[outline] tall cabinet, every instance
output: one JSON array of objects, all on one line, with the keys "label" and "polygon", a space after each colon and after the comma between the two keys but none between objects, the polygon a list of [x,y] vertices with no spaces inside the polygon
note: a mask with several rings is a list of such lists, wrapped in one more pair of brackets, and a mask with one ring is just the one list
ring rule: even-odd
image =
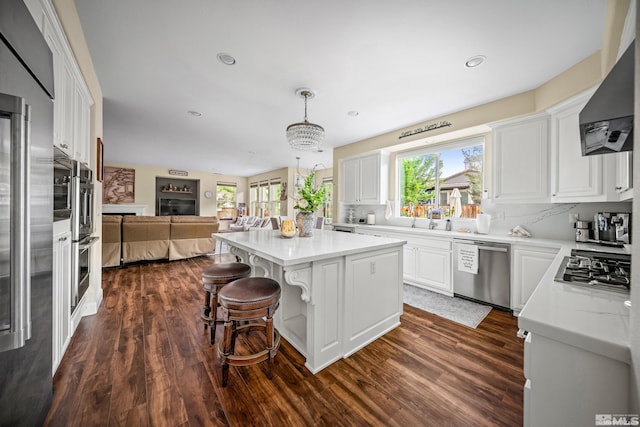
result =
[{"label": "tall cabinet", "polygon": [[[43,35],[52,53],[54,72],[54,107],[53,144],[74,160],[90,164],[90,111],[93,101],[58,18],[50,0],[25,0],[26,5]],[[88,308],[85,312],[86,300],[81,302],[72,319],[70,311],[72,266],[71,221],[65,220],[54,222],[52,283],[53,297],[52,317],[53,331],[52,341],[53,345],[53,372],[57,369],[77,325],[80,315],[93,314]]]}]

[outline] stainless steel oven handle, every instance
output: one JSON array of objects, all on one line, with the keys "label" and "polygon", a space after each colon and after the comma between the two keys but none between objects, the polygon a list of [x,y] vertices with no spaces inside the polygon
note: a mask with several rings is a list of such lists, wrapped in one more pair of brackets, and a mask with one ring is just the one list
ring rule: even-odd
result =
[{"label": "stainless steel oven handle", "polygon": [[89,248],[99,240],[99,237],[95,236],[83,240],[78,243],[78,250],[83,251]]}]

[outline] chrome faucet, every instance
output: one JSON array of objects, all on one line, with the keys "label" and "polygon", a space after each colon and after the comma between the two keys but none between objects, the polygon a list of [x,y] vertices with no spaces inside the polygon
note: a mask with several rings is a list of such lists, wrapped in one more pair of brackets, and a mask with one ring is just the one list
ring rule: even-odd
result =
[{"label": "chrome faucet", "polygon": [[429,228],[430,229],[432,230],[436,228],[438,224],[432,219],[430,219]]}]

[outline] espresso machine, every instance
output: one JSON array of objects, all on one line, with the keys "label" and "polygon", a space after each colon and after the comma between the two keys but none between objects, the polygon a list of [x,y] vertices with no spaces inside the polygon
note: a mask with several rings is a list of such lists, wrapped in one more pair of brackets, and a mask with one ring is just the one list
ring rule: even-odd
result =
[{"label": "espresso machine", "polygon": [[605,245],[620,246],[631,243],[631,213],[598,212],[594,215],[593,230],[593,242]]}]

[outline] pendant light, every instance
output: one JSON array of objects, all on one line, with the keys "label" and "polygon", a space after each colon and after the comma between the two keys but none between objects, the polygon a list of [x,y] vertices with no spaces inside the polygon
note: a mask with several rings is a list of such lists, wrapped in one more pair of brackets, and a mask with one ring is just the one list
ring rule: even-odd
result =
[{"label": "pendant light", "polygon": [[307,101],[315,97],[315,93],[313,90],[306,88],[300,88],[295,91],[297,96],[304,98],[305,111],[304,114],[304,121],[292,124],[288,126],[286,131],[287,139],[291,148],[299,150],[318,150],[321,142],[323,141],[325,132],[323,128],[319,125],[309,122],[307,118]]}]

